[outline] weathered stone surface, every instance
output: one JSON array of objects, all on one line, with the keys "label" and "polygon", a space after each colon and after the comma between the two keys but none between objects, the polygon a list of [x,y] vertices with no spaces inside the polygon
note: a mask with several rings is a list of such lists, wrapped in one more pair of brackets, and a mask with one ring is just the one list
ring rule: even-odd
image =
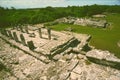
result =
[{"label": "weathered stone surface", "polygon": [[[106,20],[99,20],[92,18],[94,19],[90,18],[86,19],[88,18],[80,18],[70,17],[64,18],[66,17],[55,20],[55,22],[62,23],[69,23],[77,25],[87,26],[98,27],[102,28],[106,28],[108,24]],[[96,15],[96,17],[99,16],[101,15]]]},{"label": "weathered stone surface", "polygon": [[96,15],[91,16],[97,18],[103,18],[107,16],[102,14],[98,14]]},{"label": "weathered stone surface", "polygon": [[51,40],[51,29],[49,28],[47,28],[48,35],[48,39]]},{"label": "weathered stone surface", "polygon": [[78,66],[79,62],[78,60],[74,60],[72,61],[71,61],[69,66],[67,68],[68,71],[71,71]]},{"label": "weathered stone surface", "polygon": [[74,56],[74,54],[70,53],[72,54],[66,54],[64,55],[64,59],[67,61],[71,60]]},{"label": "weathered stone surface", "polygon": [[39,35],[41,39],[42,37],[42,35],[41,28],[37,29],[39,30]]},{"label": "weathered stone surface", "polygon": [[25,32],[28,34],[29,34],[28,27],[27,25],[25,28]]},{"label": "weathered stone surface", "polygon": [[36,34],[35,36],[35,33],[31,33],[30,32],[29,37],[31,37],[35,38]]},{"label": "weathered stone surface", "polygon": [[80,54],[78,54],[77,57],[79,59],[84,59],[86,57],[84,55]]},{"label": "weathered stone surface", "polygon": [[[73,59],[69,61],[62,61],[62,57],[60,58],[61,60],[55,62],[51,61],[49,64],[45,64],[41,62],[41,61],[30,55],[26,54],[20,50],[16,49],[12,47],[11,47],[2,40],[0,38],[0,45],[3,45],[0,51],[0,57],[4,55],[4,57],[0,58],[0,61],[3,60],[6,65],[10,65],[8,67],[12,66],[11,69],[13,73],[16,77],[12,76],[14,75],[9,75],[3,79],[8,80],[18,80],[16,79],[25,80],[51,80],[66,80],[64,79],[73,80],[102,80],[100,79],[107,80],[119,80],[120,78],[120,70],[118,70],[108,67],[92,63],[91,65],[86,65],[84,61],[84,58],[80,59],[77,59],[77,57],[75,62],[73,57]],[[73,70],[69,71],[68,68],[70,68],[70,64],[72,66],[74,66],[74,62],[75,64],[78,60],[79,62],[78,66],[76,66]],[[13,63],[15,58],[16,61],[17,59],[19,63],[17,64],[11,64],[12,61]],[[14,59],[11,59],[13,58],[14,56]],[[73,54],[76,55],[78,54]],[[64,56],[63,54],[62,56]],[[82,67],[81,65],[82,63]]]},{"label": "weathered stone surface", "polygon": [[[73,48],[74,47],[79,44],[80,40],[77,40],[80,38],[75,39],[77,38],[73,38],[73,35],[69,35],[64,33],[53,31],[52,31],[51,35],[51,39],[49,42],[48,38],[48,34],[47,30],[42,28],[42,38],[39,37],[38,29],[35,28],[35,30],[31,30],[33,29],[29,26],[28,25],[29,30],[29,34],[25,33],[20,34],[22,33],[21,32],[16,30],[11,30],[11,32],[16,32],[17,35],[21,35],[20,36],[20,37],[18,36],[18,39],[20,39],[21,43],[26,46],[27,46],[26,42],[28,41],[32,41],[30,40],[34,41],[34,45],[37,47],[35,51],[38,53],[41,53],[45,55],[49,54],[53,54],[52,55],[60,53],[65,51],[69,51],[69,47]],[[35,36],[33,37],[35,38],[28,36],[32,34],[31,33],[35,33],[31,35]],[[12,43],[14,43],[13,40]],[[85,35],[84,37],[86,37]],[[54,39],[55,38],[57,39]]]},{"label": "weathered stone surface", "polygon": [[120,59],[119,59],[112,54],[108,51],[104,51],[95,49],[90,51],[85,55],[88,57],[92,57],[97,58],[102,60],[103,59],[110,61],[113,61],[120,62]]},{"label": "weathered stone surface", "polygon": [[[74,47],[79,50],[85,45],[89,38],[89,35],[75,34],[74,32],[71,36],[71,33],[64,33],[53,31],[52,30],[51,36],[51,40],[48,40],[48,35],[46,29],[43,29],[42,32],[43,34],[41,39],[39,36],[38,29],[33,29],[35,30],[29,30],[30,33],[35,33],[36,37],[34,38],[28,37],[30,36],[26,33],[23,33],[24,37],[26,41],[34,41],[34,45],[37,47],[34,51],[28,50],[30,49],[26,46],[23,46],[21,43],[17,43],[13,40],[9,39],[5,36],[1,34],[0,35],[0,62],[4,63],[5,66],[11,70],[11,76],[10,73],[6,75],[3,80],[47,80],[103,80],[119,80],[120,78],[120,70],[115,69],[110,67],[105,66],[96,64],[91,62],[89,66],[88,64],[87,66],[86,61],[87,60],[86,55],[83,55],[78,52],[79,53],[74,52],[73,49]],[[54,55],[53,59],[52,59],[48,57],[50,53],[51,52],[62,49],[61,53],[60,51]],[[1,40],[1,38],[8,41],[12,44],[14,44],[14,46],[11,47],[9,44],[5,43],[5,41]],[[20,31],[12,30],[10,31],[15,32],[19,35],[22,33]],[[82,41],[79,43],[77,43],[78,45],[73,46],[74,43],[75,41],[76,43],[76,38],[78,41]],[[53,40],[53,38],[57,38],[57,40]],[[74,39],[72,35],[74,35],[75,38]],[[17,48],[14,48],[15,45]],[[73,44],[69,44],[72,43],[73,43]]]},{"label": "weathered stone surface", "polygon": [[53,59],[55,60],[59,60],[60,59],[62,55],[60,54],[58,54],[54,56]]},{"label": "weathered stone surface", "polygon": [[47,77],[45,76],[43,76],[39,79],[42,80],[47,80]]},{"label": "weathered stone surface", "polygon": [[10,30],[8,30],[9,37],[12,39],[14,39],[12,34]]},{"label": "weathered stone surface", "polygon": [[103,51],[95,49],[90,51],[85,55],[89,58],[88,59],[94,62],[106,65],[111,66],[116,68],[120,68],[120,59],[119,59],[109,52],[107,51]]},{"label": "weathered stone surface", "polygon": [[19,27],[21,32],[24,32],[23,27],[21,26]]},{"label": "weathered stone surface", "polygon": [[80,75],[73,72],[71,72],[70,80],[76,80],[80,79]]},{"label": "weathered stone surface", "polygon": [[68,72],[64,73],[63,73],[58,76],[60,77],[59,80],[67,80],[70,76],[71,74]]}]

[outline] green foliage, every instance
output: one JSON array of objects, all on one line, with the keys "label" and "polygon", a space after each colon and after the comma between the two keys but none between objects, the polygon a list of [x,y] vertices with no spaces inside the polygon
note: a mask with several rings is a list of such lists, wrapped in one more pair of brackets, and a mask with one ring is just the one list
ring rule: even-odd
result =
[{"label": "green foliage", "polygon": [[10,72],[10,69],[6,68],[7,67],[0,62],[0,71],[5,70],[6,72]]},{"label": "green foliage", "polygon": [[44,26],[48,26],[57,25],[59,23],[57,22],[47,22],[49,23],[45,23]]},{"label": "green foliage", "polygon": [[89,60],[85,60],[85,64],[87,65],[91,65],[91,62]]},{"label": "green foliage", "polygon": [[47,22],[52,21],[59,18],[64,17],[72,16],[75,17],[81,17],[90,16],[96,14],[100,14],[105,12],[110,13],[108,12],[112,13],[110,12],[115,13],[120,13],[120,6],[114,5],[116,6],[112,6],[98,5],[94,5],[90,6],[81,6],[83,7],[75,6],[62,7],[54,8],[49,6],[49,7],[44,8],[28,9],[16,9],[13,7],[10,9],[6,9],[2,7],[0,7],[0,29],[1,27],[5,27],[16,26],[18,24],[34,24]]}]

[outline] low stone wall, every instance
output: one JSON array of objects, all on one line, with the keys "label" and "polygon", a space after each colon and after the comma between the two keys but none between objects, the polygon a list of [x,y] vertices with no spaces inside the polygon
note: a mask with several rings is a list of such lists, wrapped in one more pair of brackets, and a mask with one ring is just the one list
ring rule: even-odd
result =
[{"label": "low stone wall", "polygon": [[70,47],[75,47],[76,46],[81,42],[79,41],[75,38],[74,37],[67,42],[63,44],[58,46],[54,49],[51,51],[51,55],[59,54],[59,53],[63,52],[69,48]]},{"label": "low stone wall", "polygon": [[93,50],[92,50],[87,53],[86,56],[88,59],[89,60],[95,63],[103,65],[112,67],[118,69],[120,69],[120,59],[119,59],[112,54],[107,51],[95,50],[97,49]]}]

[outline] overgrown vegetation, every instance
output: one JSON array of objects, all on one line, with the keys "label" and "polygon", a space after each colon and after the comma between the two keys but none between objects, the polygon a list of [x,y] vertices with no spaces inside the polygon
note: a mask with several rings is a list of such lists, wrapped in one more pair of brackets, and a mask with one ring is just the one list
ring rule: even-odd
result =
[{"label": "overgrown vegetation", "polygon": [[10,69],[6,68],[6,66],[0,62],[0,80],[3,80],[4,78],[7,74],[8,73],[10,72]]},{"label": "overgrown vegetation", "polygon": [[76,6],[60,7],[55,8],[51,7],[42,8],[34,9],[17,9],[13,8],[11,9],[0,7],[0,27],[2,28],[6,27],[15,26],[19,24],[34,24],[47,22],[52,21],[59,18],[64,17],[70,16],[77,17],[81,17],[90,16],[95,14],[99,14],[107,12],[108,13],[120,13],[120,6],[115,5],[115,6],[98,5],[97,5],[94,5],[90,6],[82,6],[84,7]]}]

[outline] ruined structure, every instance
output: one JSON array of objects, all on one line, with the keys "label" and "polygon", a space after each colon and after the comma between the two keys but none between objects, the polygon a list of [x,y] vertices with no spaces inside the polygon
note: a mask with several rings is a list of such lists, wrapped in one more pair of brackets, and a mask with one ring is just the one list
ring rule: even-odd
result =
[{"label": "ruined structure", "polygon": [[[62,18],[55,20],[55,22],[62,23],[68,23],[76,25],[88,26],[92,27],[105,28],[109,25],[107,21],[106,20],[102,20],[98,19],[100,20],[93,18],[82,18],[68,17],[67,18],[65,17],[63,18]],[[96,16],[98,16],[97,14]]]},{"label": "ruined structure", "polygon": [[90,27],[94,26],[93,27],[105,28],[109,25],[108,24],[106,20],[100,20],[92,19],[88,19],[84,18],[86,19],[78,19],[73,23],[77,25],[88,26],[92,26]]},{"label": "ruined structure", "polygon": [[[97,52],[90,49],[88,50],[91,50],[86,53],[84,48],[89,47],[89,41],[91,37],[90,35],[73,33],[71,32],[59,32],[44,28],[40,28],[28,26],[28,28],[23,28],[22,27],[22,32],[19,27],[12,29],[10,28],[5,30],[1,30],[0,37],[0,45],[4,45],[0,47],[0,62],[5,65],[6,69],[10,71],[3,76],[2,80],[103,80],[119,80],[120,78],[120,70],[118,70],[114,68],[108,67],[111,65],[104,66],[89,62],[92,61],[90,57],[100,58],[97,56],[98,57],[94,56],[100,51]],[[117,59],[113,56],[111,56],[111,60],[112,59],[119,61],[119,59]],[[108,56],[104,57],[107,61],[107,57]],[[102,52],[103,56],[105,52]],[[6,44],[6,42],[8,43],[10,44]],[[105,63],[107,62],[106,60]]]},{"label": "ruined structure", "polygon": [[120,69],[120,59],[119,59],[112,54],[108,51],[104,51],[95,49],[90,51],[86,54],[86,55],[89,60],[96,63],[104,65],[113,67],[119,69]]},{"label": "ruined structure", "polygon": [[[87,38],[88,40],[90,36],[87,36],[86,34],[84,43],[83,45],[83,41],[81,44],[82,39],[80,37],[76,38],[76,37],[71,34],[73,33],[65,33],[53,31],[50,30],[52,29],[46,28],[48,29],[44,28],[36,28],[30,27],[26,28],[25,26],[25,28],[19,27],[18,29],[18,27],[15,29],[8,29],[5,31],[4,29],[1,33],[4,35],[0,37],[7,41],[11,44],[23,50],[24,51],[37,57],[43,61],[49,61],[49,58],[55,59],[53,57],[57,54],[66,53],[64,52],[68,51],[71,52],[71,51],[75,49],[73,48],[78,48],[75,50],[79,52],[82,48],[83,46],[87,44]],[[45,57],[44,59],[40,58],[40,57],[42,54],[44,58]],[[69,47],[70,48],[72,49],[69,51]],[[19,29],[20,31],[17,30]],[[9,35],[6,34],[8,33]],[[28,33],[29,31],[29,35]],[[9,37],[6,37],[7,36]],[[45,59],[47,60],[44,60]]]}]

